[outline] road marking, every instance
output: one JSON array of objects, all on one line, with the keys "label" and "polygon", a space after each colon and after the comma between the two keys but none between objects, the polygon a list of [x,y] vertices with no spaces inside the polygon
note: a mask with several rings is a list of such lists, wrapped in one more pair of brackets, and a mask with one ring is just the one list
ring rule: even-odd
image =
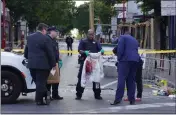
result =
[{"label": "road marking", "polygon": [[102,86],[101,85],[101,89],[103,89],[107,87],[116,83],[117,83],[117,80],[106,84]]},{"label": "road marking", "polygon": [[122,106],[118,107],[120,106],[116,107],[112,107],[102,108],[89,110],[83,111],[78,111],[81,113],[96,113],[105,112],[106,113],[110,112],[114,111],[112,112],[117,112],[121,110],[125,111],[126,110],[132,110],[143,109],[152,108],[156,108],[168,106],[172,107],[176,106],[176,104],[174,103],[154,103],[150,104],[145,104],[131,105]]},{"label": "road marking", "polygon": [[[101,85],[101,89],[103,89],[116,83],[117,83],[117,80],[114,81],[109,83],[108,83],[102,86]],[[161,89],[148,84],[143,84],[143,87],[147,88],[156,89],[154,90],[159,90]],[[127,88],[124,89],[127,90]]]}]

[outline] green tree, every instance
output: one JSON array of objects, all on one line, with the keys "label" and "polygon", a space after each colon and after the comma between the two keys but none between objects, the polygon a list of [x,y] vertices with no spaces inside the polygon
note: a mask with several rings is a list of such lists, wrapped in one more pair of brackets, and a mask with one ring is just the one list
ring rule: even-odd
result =
[{"label": "green tree", "polygon": [[154,16],[161,16],[161,0],[136,0],[137,3],[142,2],[143,2],[141,5],[142,10],[143,12],[147,12],[153,10],[154,10]]},{"label": "green tree", "polygon": [[75,17],[73,22],[74,28],[77,28],[81,34],[84,33],[86,33],[89,28],[89,3],[85,3],[85,4],[79,6],[76,10],[75,15],[74,13]]},{"label": "green tree", "polygon": [[73,13],[72,11],[74,8],[75,4],[76,3],[71,0],[57,0],[59,1],[53,0],[39,0],[35,1],[25,0],[7,0],[7,6],[10,10],[10,14],[12,18],[13,23],[16,23],[19,19],[23,19],[27,20],[29,27],[30,31],[34,30],[39,22],[43,22],[48,24],[50,25],[54,25],[58,26],[61,25],[66,27],[68,31],[69,30],[73,28],[70,27],[74,27],[72,25],[72,17]]},{"label": "green tree", "polygon": [[97,0],[95,1],[100,1],[105,3],[107,5],[112,6],[116,4],[116,3],[120,3],[124,0]]},{"label": "green tree", "polygon": [[[87,31],[89,28],[89,3],[86,3],[78,7],[76,12],[75,14],[74,27],[78,29],[81,33],[83,33],[87,32]],[[111,17],[113,14],[113,7],[109,6],[111,5],[106,5],[105,2],[98,0],[96,1],[94,1],[94,17],[96,18],[100,18],[101,22],[101,23],[105,23],[106,24],[110,23],[111,19]]]},{"label": "green tree", "polygon": [[111,20],[111,16],[113,15],[113,7],[107,5],[103,2],[99,1],[96,1],[94,4],[94,9],[95,7],[94,11],[95,13],[95,17],[99,17],[101,21],[101,23],[108,24],[109,24]]},{"label": "green tree", "polygon": [[166,27],[167,19],[166,17],[162,17],[161,14],[161,0],[136,0],[138,4],[138,2],[143,2],[141,6],[141,7],[143,11],[143,12],[147,12],[153,10],[154,10],[153,17],[154,15],[155,21],[154,25],[155,29],[155,38],[159,39],[161,40],[157,40],[161,42],[156,44],[160,44],[160,45],[155,47],[158,49],[166,49]]}]

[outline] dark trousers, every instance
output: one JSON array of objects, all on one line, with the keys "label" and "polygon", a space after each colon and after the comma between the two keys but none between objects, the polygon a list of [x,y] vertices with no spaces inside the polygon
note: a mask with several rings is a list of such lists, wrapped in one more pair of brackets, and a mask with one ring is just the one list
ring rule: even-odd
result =
[{"label": "dark trousers", "polygon": [[118,65],[118,83],[116,93],[116,99],[117,101],[121,101],[124,95],[125,83],[126,81],[127,88],[127,92],[128,100],[131,101],[135,101],[135,87],[136,89],[135,78],[138,64],[137,62],[129,61],[127,62],[119,62]]},{"label": "dark trousers", "polygon": [[[68,52],[70,49],[72,52],[72,44],[70,45],[71,44],[67,44],[67,48]],[[68,54],[69,56],[69,53]],[[71,54],[72,56],[72,53]]]},{"label": "dark trousers", "polygon": [[34,82],[35,82],[36,86],[36,94],[35,98],[36,102],[41,101],[43,101],[43,97],[46,97],[47,95],[47,86],[46,88],[47,81],[50,71],[51,70],[44,70],[34,69],[30,69],[30,72]]},{"label": "dark trousers", "polygon": [[[85,88],[81,87],[81,76],[83,67],[83,63],[81,62],[78,75],[78,82],[76,88],[77,93],[75,94],[79,97],[82,97],[83,91],[84,93],[84,89]],[[100,83],[93,82],[93,87],[94,95],[95,97],[99,97],[101,93]]]},{"label": "dark trousers", "polygon": [[51,88],[52,86],[52,96],[55,97],[53,96],[58,96],[58,91],[59,83],[56,83],[52,84],[47,84],[47,88],[49,92],[50,91],[51,93]]},{"label": "dark trousers", "polygon": [[136,75],[135,79],[136,79],[137,93],[137,98],[142,98],[143,87],[142,78],[142,64],[140,63],[137,69]]}]

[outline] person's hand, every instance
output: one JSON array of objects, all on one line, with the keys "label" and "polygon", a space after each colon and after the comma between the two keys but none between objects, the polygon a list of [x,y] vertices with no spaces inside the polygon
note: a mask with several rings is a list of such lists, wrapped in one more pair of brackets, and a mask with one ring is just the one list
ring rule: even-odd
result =
[{"label": "person's hand", "polygon": [[104,49],[100,49],[102,50],[100,51],[103,56],[104,53]]},{"label": "person's hand", "polygon": [[51,69],[56,70],[56,66]]},{"label": "person's hand", "polygon": [[59,60],[58,65],[59,63],[59,68],[61,68],[63,64],[62,60]]},{"label": "person's hand", "polygon": [[89,55],[89,51],[87,51],[83,52],[86,54],[87,57]]}]

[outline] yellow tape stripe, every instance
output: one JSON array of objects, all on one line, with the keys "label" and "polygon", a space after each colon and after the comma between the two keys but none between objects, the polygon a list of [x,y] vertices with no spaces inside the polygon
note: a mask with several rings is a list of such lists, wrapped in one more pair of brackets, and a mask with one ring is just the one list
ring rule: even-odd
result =
[{"label": "yellow tape stripe", "polygon": [[[160,51],[154,50],[147,51],[143,50],[139,50],[139,53],[142,54],[155,54],[160,53],[158,54],[165,53],[176,53],[176,50],[158,50]],[[71,51],[63,50],[58,51],[63,54],[71,53],[76,54],[78,54],[78,51],[76,50]],[[105,51],[105,54],[107,55],[111,55],[114,53],[111,51]],[[24,52],[24,50],[22,49],[15,49],[12,51],[20,52]],[[3,51],[3,49],[0,50]]]}]

